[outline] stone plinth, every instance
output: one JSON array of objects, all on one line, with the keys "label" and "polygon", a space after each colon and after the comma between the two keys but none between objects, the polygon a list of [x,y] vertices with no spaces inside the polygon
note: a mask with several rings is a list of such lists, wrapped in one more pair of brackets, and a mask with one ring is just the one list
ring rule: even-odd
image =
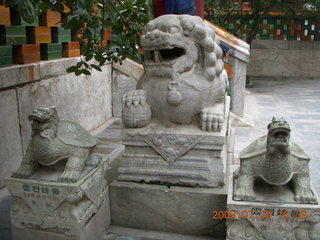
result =
[{"label": "stone plinth", "polygon": [[41,168],[28,179],[7,178],[7,187],[11,194],[18,199],[11,205],[11,217],[12,233],[13,239],[96,239],[100,239],[104,231],[110,223],[110,218],[108,194],[108,187],[104,178],[105,169],[102,164],[95,168],[91,168],[87,167],[83,172],[79,181],[75,183],[62,183],[57,181],[63,168],[63,162],[61,166],[57,165],[50,168]]},{"label": "stone plinth", "polygon": [[237,181],[236,174],[233,173],[238,166],[232,166],[231,171],[228,192],[227,211],[226,215],[227,221],[227,240],[235,239],[238,240],[257,239],[276,240],[300,240],[319,239],[319,234],[316,229],[316,224],[320,222],[320,210],[319,199],[313,187],[312,190],[317,199],[318,204],[310,204],[296,203],[294,199],[294,193],[289,186],[274,186],[261,182],[256,182],[254,190],[256,197],[256,201],[238,201],[234,200],[234,187]]},{"label": "stone plinth", "polygon": [[182,124],[165,123],[154,120],[146,127],[142,128],[124,128],[122,134],[122,139],[125,149],[123,156],[122,164],[118,171],[120,174],[117,180],[140,182],[165,182],[169,184],[189,185],[194,186],[219,187],[225,184],[226,180],[226,166],[228,147],[230,140],[230,130],[228,118],[229,101],[226,105],[226,120],[220,132],[209,132],[201,130],[199,124]]},{"label": "stone plinth", "polygon": [[215,220],[211,219],[213,210],[220,211],[226,211],[226,206],[227,192],[226,187],[220,188],[191,187],[171,186],[170,188],[164,185],[127,182],[117,181],[113,181],[110,186],[111,220],[113,225],[138,229],[185,234],[196,235],[211,235],[215,237],[221,237],[225,236],[226,227],[224,220]]}]

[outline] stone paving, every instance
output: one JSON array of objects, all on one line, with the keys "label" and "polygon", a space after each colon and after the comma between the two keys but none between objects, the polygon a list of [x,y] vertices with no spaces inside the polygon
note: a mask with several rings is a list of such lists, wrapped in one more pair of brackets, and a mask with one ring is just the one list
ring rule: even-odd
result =
[{"label": "stone paving", "polygon": [[[236,128],[235,151],[236,158],[240,151],[252,141],[258,137],[267,134],[267,125],[271,120],[273,116],[284,116],[292,127],[292,137],[305,151],[312,159],[310,163],[311,178],[318,194],[320,194],[320,176],[318,172],[320,168],[320,160],[316,157],[320,155],[320,119],[320,78],[312,80],[310,79],[265,79],[261,78],[254,81],[254,88],[247,90],[246,98],[245,113],[253,117],[255,124],[255,128],[246,128],[242,127]],[[9,207],[14,198],[9,196],[8,191],[4,188],[0,190],[0,240],[11,240]],[[110,136],[98,136],[108,140],[103,151],[107,151],[110,148],[119,143],[120,129],[117,125],[109,130]],[[133,238],[125,237],[121,239],[131,240]],[[109,235],[110,239],[117,236]]]}]

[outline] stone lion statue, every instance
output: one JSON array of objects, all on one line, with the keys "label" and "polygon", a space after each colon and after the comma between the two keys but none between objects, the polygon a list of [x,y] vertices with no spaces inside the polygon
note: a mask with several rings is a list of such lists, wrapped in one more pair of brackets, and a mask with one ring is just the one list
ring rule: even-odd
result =
[{"label": "stone lion statue", "polygon": [[28,118],[31,123],[32,131],[32,138],[27,148],[26,153],[19,168],[12,173],[13,177],[22,178],[27,178],[35,171],[39,164],[46,166],[54,164],[60,160],[67,159],[67,162],[64,171],[59,178],[60,181],[67,182],[76,182],[80,177],[81,172],[86,164],[92,166],[98,165],[99,160],[98,156],[94,155],[92,150],[95,148],[97,142],[95,138],[80,125],[74,122],[63,120],[59,120],[58,114],[55,107],[40,107],[29,114]]},{"label": "stone lion statue", "polygon": [[219,42],[214,32],[201,18],[188,15],[163,15],[151,21],[146,25],[145,33],[141,38],[141,45],[144,51],[144,67],[145,71],[138,83],[137,89],[126,94],[123,98],[123,110],[122,114],[123,122],[127,127],[143,127],[149,124],[152,117],[160,121],[169,122],[180,124],[186,124],[191,123],[195,120],[200,121],[200,126],[202,130],[213,131],[220,131],[224,121],[224,112],[225,96],[227,84],[227,77],[222,58],[223,52],[219,46]]},{"label": "stone lion statue", "polygon": [[296,202],[309,203],[318,203],[312,192],[310,185],[309,164],[310,159],[298,145],[290,141],[290,127],[286,120],[282,118],[273,118],[271,123],[268,126],[268,135],[259,138],[253,142],[240,153],[240,167],[238,179],[238,182],[235,189],[235,198],[243,200],[255,200],[255,195],[253,189],[255,179],[259,177],[263,179],[266,182],[273,185],[283,185],[292,180],[294,188],[295,198]]}]

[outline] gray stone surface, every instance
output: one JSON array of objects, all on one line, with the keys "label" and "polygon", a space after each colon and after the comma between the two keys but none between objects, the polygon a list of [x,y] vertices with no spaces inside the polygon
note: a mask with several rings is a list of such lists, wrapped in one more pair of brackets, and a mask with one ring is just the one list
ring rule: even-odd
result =
[{"label": "gray stone surface", "polygon": [[255,128],[236,128],[235,147],[235,155],[237,160],[241,150],[242,150],[254,140],[259,137],[265,135],[266,127],[273,116],[285,116],[291,128],[291,139],[300,146],[311,159],[309,167],[311,179],[317,192],[320,193],[320,178],[318,172],[320,165],[318,158],[320,154],[320,149],[317,147],[320,143],[320,89],[320,83],[319,79],[314,79],[292,78],[288,79],[274,78],[261,78],[254,81],[254,86],[246,96],[245,112],[249,115],[253,117],[255,124]]},{"label": "gray stone surface", "polygon": [[[39,69],[40,79],[50,78],[52,77],[56,77],[60,75],[67,74],[66,69],[71,66],[76,64],[80,59],[81,58],[76,57],[74,58],[67,58],[55,60],[46,61],[42,61],[36,64],[39,65]],[[94,71],[95,70],[91,71],[94,72]]]},{"label": "gray stone surface", "polygon": [[276,40],[278,41],[268,40],[255,40],[251,47],[251,54],[248,66],[248,76],[275,76],[291,77],[318,78],[320,74],[318,68],[318,64],[320,60],[320,42],[316,41],[284,41]]},{"label": "gray stone surface", "polygon": [[113,70],[112,81],[112,102],[113,116],[116,117],[121,118],[122,104],[122,99],[124,95],[125,94],[130,91],[136,89],[137,80],[136,80],[132,77],[130,77],[126,75],[115,69]]},{"label": "gray stone surface", "polygon": [[[154,120],[146,128],[124,128],[122,134],[123,143],[126,147],[124,152],[121,166],[118,171],[120,174],[117,180],[143,182],[164,182],[170,184],[213,187],[220,187],[225,184],[228,146],[231,140],[229,122],[225,121],[220,132],[210,133],[201,130],[195,123],[186,125],[169,123],[165,124]],[[226,105],[226,120],[228,118],[229,100]]]},{"label": "gray stone surface", "polygon": [[77,236],[66,235],[62,233],[43,231],[39,230],[27,229],[21,229],[12,227],[12,239],[15,240],[22,240],[20,239],[29,240],[43,239],[50,240],[101,240],[107,228],[110,224],[110,210],[108,198],[102,203],[101,207],[100,207],[97,212],[81,230],[81,234]]},{"label": "gray stone surface", "polygon": [[[258,178],[262,178],[266,182],[271,185],[278,186],[286,186],[291,180],[295,196],[294,198],[296,202],[303,203],[317,203],[314,195],[311,189],[310,184],[309,163],[310,159],[301,148],[290,139],[290,134],[291,130],[289,125],[284,118],[277,118],[273,117],[271,122],[267,125],[268,134],[257,139],[244,149],[240,154],[240,167],[239,171],[238,182],[235,188],[234,198],[238,200],[256,200],[256,192],[254,191],[254,187]],[[265,189],[262,185],[260,189]]]},{"label": "gray stone surface", "polygon": [[103,65],[103,72],[93,71],[91,76],[81,76],[77,77],[73,74],[67,74],[64,69],[80,60],[77,58],[70,58],[24,65],[16,65],[8,67],[4,67],[0,69],[0,87],[1,91],[0,102],[2,122],[0,126],[0,135],[2,139],[0,146],[1,151],[0,170],[0,187],[3,187],[3,179],[11,174],[12,171],[19,166],[23,154],[30,139],[31,129],[26,115],[35,108],[45,105],[55,105],[59,108],[60,116],[64,119],[70,120],[78,122],[90,131],[95,129],[107,122],[112,116],[111,64]]},{"label": "gray stone surface", "polygon": [[204,23],[201,18],[188,15],[163,15],[151,21],[147,24],[145,33],[141,38],[141,46],[145,53],[144,67],[145,71],[139,80],[136,91],[132,91],[125,95],[123,102],[126,107],[123,112],[123,123],[129,127],[142,127],[147,125],[150,118],[150,107],[151,109],[153,118],[161,121],[180,124],[187,124],[198,121],[203,131],[220,131],[223,123],[227,119],[225,109],[225,97],[227,81],[227,77],[226,72],[223,68],[222,53],[218,40],[215,36],[215,32]]},{"label": "gray stone surface", "polygon": [[123,143],[126,147],[121,166],[118,171],[120,174],[117,180],[143,182],[164,182],[170,184],[213,187],[222,187],[225,183],[227,155],[227,150],[230,140],[230,135],[227,122],[225,122],[220,133],[210,133],[201,131],[197,125],[186,125],[168,124],[164,125],[158,122],[153,122],[146,127],[138,129],[124,129],[122,136]]},{"label": "gray stone surface", "polygon": [[[237,184],[236,174],[234,173],[238,166],[232,166],[231,171],[229,184],[227,208],[230,214],[232,211],[232,218],[227,219],[227,240],[239,240],[260,239],[273,240],[277,239],[290,240],[314,240],[319,239],[320,235],[316,228],[316,224],[320,223],[320,204],[295,203],[294,199],[294,195],[291,189],[287,186],[275,186],[265,185],[263,189],[259,189],[257,193],[257,199],[254,201],[239,201],[234,198],[234,188]],[[319,203],[319,198],[316,194],[316,198]]]},{"label": "gray stone surface", "polygon": [[[118,155],[125,149],[121,144],[120,131],[121,126],[119,121],[114,121],[114,123],[109,126],[104,131],[100,132],[97,136],[98,140],[97,149],[96,151],[103,156],[104,162],[102,165],[105,170],[105,180],[109,183],[116,178],[117,174],[117,170],[120,164]],[[10,195],[5,187],[0,190],[0,239],[11,240],[11,234],[10,213],[9,209],[10,209],[11,202],[17,198],[10,196]],[[96,227],[90,227],[91,231],[100,232],[97,230],[106,230],[106,226],[109,224],[110,220],[104,223],[99,220],[100,226],[95,223]],[[22,231],[17,230],[19,234],[25,233],[29,236],[35,236],[31,234],[38,234],[42,237],[42,232],[38,232],[30,231],[19,233]],[[98,215],[103,218],[109,216],[109,208],[107,208],[102,215]],[[62,235],[51,233],[45,233],[50,237],[62,237]],[[55,174],[55,180],[59,175],[60,174]],[[82,239],[90,239],[89,237],[85,237]],[[69,239],[73,239],[72,237],[66,238]],[[96,236],[93,233],[92,236]]]},{"label": "gray stone surface", "polygon": [[143,66],[127,58],[126,60],[122,61],[122,64],[113,62],[112,64],[112,68],[124,74],[133,78],[138,81],[143,73],[144,71]]},{"label": "gray stone surface", "polygon": [[66,69],[71,66],[75,64],[80,60],[77,56],[76,58],[58,59],[59,60],[44,61],[37,63],[22,65],[16,65],[5,67],[0,67],[0,89],[3,88],[12,87],[16,85],[23,84],[42,79],[53,77],[57,77],[60,75],[67,74]]},{"label": "gray stone surface", "polygon": [[0,126],[0,137],[1,141],[0,148],[0,188],[4,187],[4,178],[10,176],[12,171],[18,168],[20,162],[22,158],[22,151],[20,135],[19,120],[16,95],[16,90],[9,90],[0,93],[0,113],[1,117]]},{"label": "gray stone surface", "polygon": [[141,46],[145,53],[144,66],[145,71],[139,80],[136,90],[128,92],[122,99],[122,122],[125,127],[123,133],[123,143],[126,147],[119,173],[118,180],[126,181],[163,182],[172,184],[213,187],[221,187],[224,183],[229,135],[229,112],[230,98],[226,97],[227,77],[226,71],[223,69],[222,50],[219,46],[219,40],[212,28],[208,27],[201,18],[188,15],[164,15],[150,21],[147,25],[144,34],[141,38]]},{"label": "gray stone surface", "polygon": [[226,188],[215,189],[215,188],[202,188],[175,187],[173,186],[169,188],[165,185],[136,183],[114,181],[110,186],[111,214],[111,220],[113,225],[140,229],[196,235],[211,235],[215,237],[223,237],[225,234],[225,220],[215,220],[211,219],[213,210],[226,210]]},{"label": "gray stone surface", "polygon": [[5,187],[1,189],[0,190],[0,239],[3,240],[10,240],[12,239],[11,234],[11,223],[10,210],[10,206],[12,203],[16,198],[10,195],[7,189]]},{"label": "gray stone surface", "polygon": [[32,81],[39,80],[40,78],[40,74],[39,65],[35,64],[30,64],[26,65],[20,66],[13,65],[15,66],[4,67],[0,69],[0,89],[14,86],[18,84],[26,83]]},{"label": "gray stone surface", "polygon": [[230,82],[231,92],[231,111],[238,116],[242,117],[244,113],[244,103],[245,89],[246,81],[247,67],[247,63],[236,58],[233,59],[232,72],[233,72],[232,79]]},{"label": "gray stone surface", "polygon": [[30,139],[31,133],[31,129],[26,116],[34,109],[43,105],[56,106],[62,119],[70,120],[77,122],[90,131],[102,124],[110,118],[112,117],[111,74],[111,64],[102,67],[103,72],[93,71],[91,76],[76,76],[72,74],[62,75],[57,78],[51,78],[26,85],[22,88],[18,88],[18,94],[19,108],[21,120],[21,129],[24,151]]},{"label": "gray stone surface", "polygon": [[104,164],[103,163],[97,167],[87,167],[83,172],[79,181],[72,183],[66,183],[56,182],[61,173],[61,169],[57,164],[50,169],[46,168],[40,169],[36,172],[28,179],[8,178],[6,183],[8,189],[13,196],[17,197],[17,200],[12,203],[11,208],[11,223],[14,230],[13,237],[15,229],[22,229],[26,231],[31,231],[36,230],[48,232],[54,232],[62,234],[81,237],[83,235],[83,231],[88,221],[98,213],[102,203],[109,200],[108,196],[109,194],[107,183],[104,178],[105,174]]},{"label": "gray stone surface", "polygon": [[49,107],[41,107],[34,110],[28,115],[32,130],[32,138],[28,146],[19,168],[13,172],[12,176],[19,178],[28,178],[42,166],[43,168],[54,165],[59,161],[66,160],[66,161],[63,173],[59,177],[59,181],[66,182],[77,182],[85,166],[97,166],[101,160],[94,151],[97,144],[97,139],[94,137],[78,123],[69,121],[61,120],[56,107],[53,106]]},{"label": "gray stone surface", "polygon": [[146,230],[137,229],[114,226],[111,225],[107,233],[103,238],[102,240],[224,240],[224,238],[218,238],[210,236],[200,236],[188,235],[173,233],[162,232]]}]

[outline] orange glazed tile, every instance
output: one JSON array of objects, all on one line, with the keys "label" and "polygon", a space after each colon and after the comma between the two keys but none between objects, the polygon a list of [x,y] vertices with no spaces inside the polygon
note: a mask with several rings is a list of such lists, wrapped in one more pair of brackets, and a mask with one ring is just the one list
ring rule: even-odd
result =
[{"label": "orange glazed tile", "polygon": [[282,35],[275,35],[274,38],[274,40],[283,40],[284,39]]},{"label": "orange glazed tile", "polygon": [[72,50],[63,50],[63,57],[68,57],[66,58],[71,57],[76,57],[80,56],[80,49],[74,49]]},{"label": "orange glazed tile", "polygon": [[224,65],[224,69],[225,68],[227,72],[228,78],[232,78],[232,68],[229,64],[225,63]]},{"label": "orange glazed tile", "polygon": [[311,36],[309,35],[310,36],[306,36],[302,35],[301,38],[301,40],[306,41],[311,41]]},{"label": "orange glazed tile", "polygon": [[31,30],[28,35],[28,42],[32,44],[43,43],[51,43],[51,28],[49,27],[45,27],[41,26],[41,27],[36,26],[34,27],[29,27]]},{"label": "orange glazed tile", "polygon": [[59,12],[55,11],[47,11],[47,12],[42,14],[40,17],[40,25],[50,27],[61,27],[61,14]]},{"label": "orange glazed tile", "polygon": [[69,8],[64,4],[63,3],[64,7],[63,13],[69,13],[70,12],[70,8]]},{"label": "orange glazed tile", "polygon": [[268,32],[270,34],[276,35],[277,34],[277,30],[275,29],[269,29]]},{"label": "orange glazed tile", "polygon": [[16,64],[25,64],[29,63],[38,62],[40,61],[40,44],[26,44],[22,45],[17,45],[13,46],[13,62]]},{"label": "orange glazed tile", "polygon": [[106,47],[107,45],[107,40],[101,40],[100,42],[99,40],[98,46],[101,47]]},{"label": "orange glazed tile", "polygon": [[0,25],[11,25],[10,18],[10,9],[4,6],[0,6]]},{"label": "orange glazed tile", "polygon": [[103,29],[102,32],[102,40],[111,40],[112,38],[112,30],[110,29]]},{"label": "orange glazed tile", "polygon": [[79,42],[66,42],[68,43],[63,43],[63,49],[65,50],[69,50],[80,49],[80,45]]}]

